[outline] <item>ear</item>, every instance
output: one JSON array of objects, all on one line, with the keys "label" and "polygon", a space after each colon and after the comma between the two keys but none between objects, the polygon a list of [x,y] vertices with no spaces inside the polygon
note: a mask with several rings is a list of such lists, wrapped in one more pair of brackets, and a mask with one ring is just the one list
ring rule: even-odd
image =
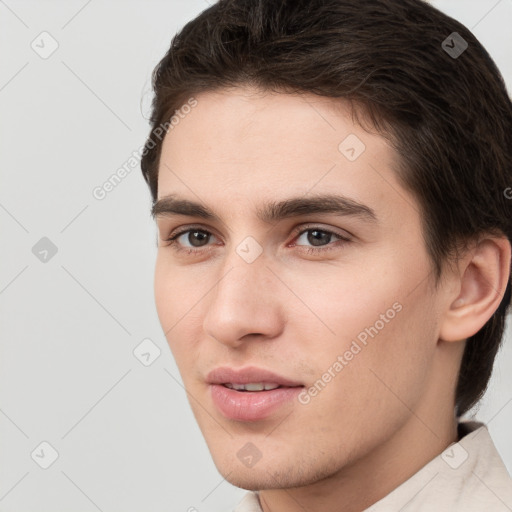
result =
[{"label": "ear", "polygon": [[477,333],[491,317],[497,309],[503,297],[510,278],[511,252],[511,243],[506,237],[488,237],[480,241],[458,264],[459,273],[456,281],[454,291],[448,299],[448,307],[441,323],[439,336],[442,341],[459,341],[467,339]]}]

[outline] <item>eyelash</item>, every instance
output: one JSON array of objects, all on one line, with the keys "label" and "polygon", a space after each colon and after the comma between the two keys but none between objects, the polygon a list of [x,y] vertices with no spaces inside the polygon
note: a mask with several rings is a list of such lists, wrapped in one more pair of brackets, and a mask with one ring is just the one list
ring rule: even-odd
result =
[{"label": "eyelash", "polygon": [[[325,246],[319,247],[309,247],[300,250],[308,252],[306,254],[317,254],[332,250],[351,241],[350,239],[338,233],[322,228],[319,226],[308,226],[307,228],[301,227],[293,230],[297,238],[309,231],[318,231],[338,237],[340,243],[333,247],[333,243],[330,243]],[[184,248],[180,246],[177,240],[181,235],[194,231],[198,231],[210,235],[214,234],[200,227],[189,227],[171,235],[168,239],[163,240],[175,251],[181,253],[185,253],[188,255],[196,254],[206,251],[202,248]],[[300,248],[305,246],[296,246]]]}]

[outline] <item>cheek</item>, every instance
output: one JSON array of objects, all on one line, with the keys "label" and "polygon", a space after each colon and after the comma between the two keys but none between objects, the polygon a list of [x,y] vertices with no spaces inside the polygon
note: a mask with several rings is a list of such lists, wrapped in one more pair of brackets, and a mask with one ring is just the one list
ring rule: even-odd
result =
[{"label": "cheek", "polygon": [[317,330],[318,343],[337,352],[349,347],[351,340],[358,339],[363,343],[370,338],[371,334],[378,335],[390,330],[389,327],[399,319],[402,307],[403,284],[389,274],[385,276],[371,272],[363,268],[345,267],[335,268],[331,266],[314,270],[314,274],[303,273],[289,277],[288,282],[297,297],[301,298],[300,303],[290,298],[290,302],[297,302],[296,306],[287,309],[294,315],[291,325],[292,329],[294,324],[301,325],[309,331]]},{"label": "cheek", "polygon": [[[193,350],[195,340],[200,339],[200,335],[194,336],[190,331],[191,325],[196,326],[198,319],[194,317],[199,313],[198,303],[206,292],[201,286],[197,279],[190,280],[189,273],[178,266],[169,264],[165,259],[165,255],[159,254],[156,261],[154,279],[154,296],[157,313],[161,326],[169,345],[179,365],[185,356]],[[186,347],[179,343],[186,340]]]},{"label": "cheek", "polygon": [[194,306],[204,295],[207,290],[203,284],[204,280],[199,277],[196,272],[190,270],[190,269],[171,262],[166,249],[162,247],[158,253],[155,266],[154,281],[154,293],[156,308],[160,321],[166,333],[174,324],[179,325],[180,319],[186,320],[189,315],[193,314]]},{"label": "cheek", "polygon": [[154,294],[156,309],[161,325],[165,332],[170,328],[172,320],[173,312],[175,309],[176,295],[177,297],[175,281],[174,280],[177,276],[164,265],[162,256],[159,249],[155,266],[154,281]]},{"label": "cheek", "polygon": [[298,296],[307,298],[308,311],[302,308],[296,310],[290,324],[302,346],[297,352],[313,356],[307,361],[314,374],[311,381],[319,379],[338,383],[325,386],[331,390],[324,394],[326,400],[332,392],[333,401],[340,392],[357,410],[357,402],[361,399],[373,401],[377,396],[396,401],[391,390],[400,389],[412,400],[419,395],[435,348],[436,336],[432,297],[426,282],[417,286],[426,273],[417,261],[416,269],[402,269],[397,263],[390,260],[363,272],[350,272],[341,270],[325,269],[325,276],[320,272],[314,282],[309,278],[303,279],[294,278],[293,288]]}]

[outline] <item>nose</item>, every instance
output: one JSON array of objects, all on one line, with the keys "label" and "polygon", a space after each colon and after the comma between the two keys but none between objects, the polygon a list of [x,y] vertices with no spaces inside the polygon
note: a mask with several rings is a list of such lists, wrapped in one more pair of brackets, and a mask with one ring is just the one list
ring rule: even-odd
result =
[{"label": "nose", "polygon": [[254,337],[268,339],[279,335],[283,327],[283,312],[281,306],[279,288],[279,282],[268,267],[265,259],[261,257],[251,263],[245,263],[235,253],[233,258],[229,258],[229,264],[225,265],[217,283],[208,295],[209,299],[205,305],[207,311],[204,317],[203,326],[205,333],[221,343],[234,348],[238,347]]}]

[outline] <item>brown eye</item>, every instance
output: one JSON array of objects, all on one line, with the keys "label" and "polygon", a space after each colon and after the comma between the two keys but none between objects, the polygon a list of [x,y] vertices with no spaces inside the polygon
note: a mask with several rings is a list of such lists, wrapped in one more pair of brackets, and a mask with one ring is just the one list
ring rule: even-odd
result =
[{"label": "brown eye", "polygon": [[204,231],[196,230],[188,230],[179,236],[186,234],[185,240],[193,247],[201,247],[206,244],[204,244],[205,240],[208,241],[210,234]]},{"label": "brown eye", "polygon": [[[298,232],[298,236],[294,244],[300,247],[304,247],[310,253],[319,252],[323,250],[330,250],[346,243],[350,242],[350,238],[318,226],[313,226],[306,229],[297,230]],[[341,243],[335,245],[332,241],[333,236],[338,240],[334,240]],[[304,244],[296,242],[301,239],[307,243]]]},{"label": "brown eye", "polygon": [[190,254],[201,252],[201,248],[209,246],[208,242],[213,235],[213,234],[206,230],[195,228],[189,228],[180,231],[172,235],[164,241],[170,242],[167,244],[178,252],[184,251]]}]

